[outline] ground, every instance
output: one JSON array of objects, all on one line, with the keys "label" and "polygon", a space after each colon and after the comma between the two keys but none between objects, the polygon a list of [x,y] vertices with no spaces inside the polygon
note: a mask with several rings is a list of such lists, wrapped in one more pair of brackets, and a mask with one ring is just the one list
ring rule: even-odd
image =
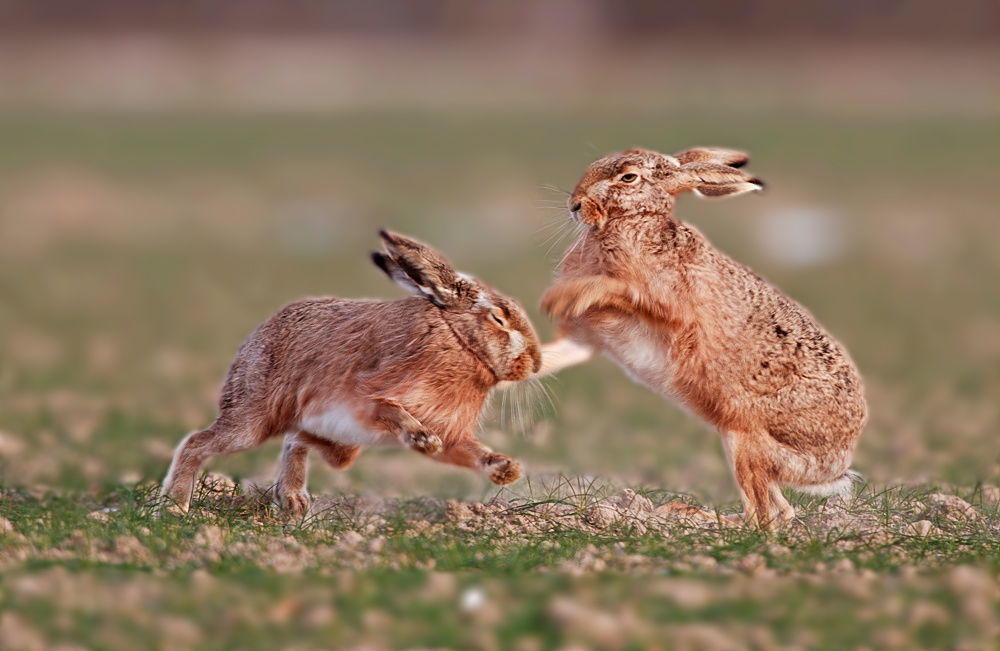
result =
[{"label": "ground", "polygon": [[575,642],[591,648],[788,649],[823,648],[981,648],[998,634],[997,536],[1000,531],[999,488],[980,489],[962,497],[925,486],[862,489],[855,498],[832,504],[819,499],[798,504],[801,516],[778,533],[766,534],[715,522],[656,515],[655,506],[684,496],[621,490],[578,478],[554,477],[534,490],[547,492],[545,499],[499,494],[487,504],[430,499],[392,500],[376,497],[317,497],[309,517],[289,522],[270,506],[267,490],[213,473],[203,479],[191,513],[183,518],[153,516],[157,485],[58,496],[6,491],[0,543],[0,643],[8,649],[79,648],[302,648],[566,648]]}]

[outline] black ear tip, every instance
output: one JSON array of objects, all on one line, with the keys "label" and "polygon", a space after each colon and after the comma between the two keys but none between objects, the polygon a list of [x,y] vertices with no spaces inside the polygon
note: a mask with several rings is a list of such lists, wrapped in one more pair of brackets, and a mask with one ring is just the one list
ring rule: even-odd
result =
[{"label": "black ear tip", "polygon": [[371,258],[372,262],[377,266],[384,272],[388,274],[389,272],[388,263],[389,257],[385,253],[379,252],[371,252]]},{"label": "black ear tip", "polygon": [[758,190],[764,190],[766,186],[764,182],[759,179],[755,178],[753,178],[750,182],[758,187]]},{"label": "black ear tip", "polygon": [[734,168],[740,168],[745,166],[749,161],[749,157],[742,157],[744,158],[734,161],[727,166]]}]

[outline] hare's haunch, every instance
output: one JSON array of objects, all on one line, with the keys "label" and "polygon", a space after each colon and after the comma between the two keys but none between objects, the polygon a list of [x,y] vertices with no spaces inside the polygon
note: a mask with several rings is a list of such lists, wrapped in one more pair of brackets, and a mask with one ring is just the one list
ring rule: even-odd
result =
[{"label": "hare's haunch", "polygon": [[672,216],[676,196],[689,190],[705,197],[721,197],[759,190],[764,184],[738,169],[749,160],[741,152],[703,148],[670,156],[637,148],[600,159],[590,166],[568,201],[572,216],[589,227],[565,257],[558,279],[543,298],[542,308],[559,322],[560,340],[543,347],[542,375],[584,360],[602,350],[636,379],[693,411],[720,430],[728,464],[742,492],[746,521],[766,526],[792,518],[794,513],[778,487],[787,485],[822,494],[847,492],[855,475],[848,467],[867,416],[860,375],[842,346],[804,309],[753,272],[715,249],[699,231]]},{"label": "hare's haunch", "polygon": [[527,316],[517,302],[469,276],[456,272],[444,257],[426,245],[394,233],[380,233],[386,251],[372,254],[373,261],[392,279],[417,296],[394,301],[325,298],[300,300],[287,306],[262,325],[244,342],[229,370],[219,402],[220,416],[209,428],[190,434],[178,447],[163,486],[163,498],[173,510],[187,511],[200,464],[206,457],[250,449],[277,435],[285,437],[274,500],[295,515],[302,515],[309,507],[306,479],[306,458],[312,449],[334,468],[349,467],[365,445],[401,444],[439,461],[480,470],[500,486],[518,480],[521,466],[508,456],[495,453],[473,437],[485,398],[498,383],[523,380],[539,369],[541,359],[538,340]]}]

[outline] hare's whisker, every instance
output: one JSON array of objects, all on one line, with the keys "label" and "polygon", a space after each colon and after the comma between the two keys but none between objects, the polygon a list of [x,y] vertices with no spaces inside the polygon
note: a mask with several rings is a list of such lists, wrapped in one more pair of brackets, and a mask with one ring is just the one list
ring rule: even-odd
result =
[{"label": "hare's whisker", "polygon": [[540,190],[550,191],[549,192],[562,194],[567,196],[571,196],[572,192],[556,186],[548,184],[544,184],[537,187]]}]

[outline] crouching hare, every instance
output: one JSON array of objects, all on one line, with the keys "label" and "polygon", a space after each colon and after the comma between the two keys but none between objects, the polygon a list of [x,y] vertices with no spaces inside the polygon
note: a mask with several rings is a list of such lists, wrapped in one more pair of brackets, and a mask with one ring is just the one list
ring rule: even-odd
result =
[{"label": "crouching hare", "polygon": [[386,251],[372,254],[373,262],[393,280],[416,296],[393,301],[328,298],[306,299],[291,303],[258,328],[239,349],[222,389],[219,418],[207,429],[189,434],[178,447],[162,488],[162,497],[172,511],[187,512],[200,465],[206,457],[251,449],[274,436],[285,435],[274,502],[296,517],[304,514],[311,504],[306,487],[307,455],[313,449],[334,468],[348,468],[365,445],[402,444],[435,460],[484,472],[494,484],[507,485],[521,477],[520,464],[506,455],[495,453],[474,438],[485,397],[499,382],[524,380],[539,369],[541,358],[538,339],[527,316],[517,302],[455,269],[437,252],[424,244],[384,230],[380,235]]},{"label": "crouching hare", "polygon": [[729,466],[741,491],[744,507],[740,520],[766,528],[793,518],[794,511],[780,491],[781,484],[823,495],[849,492],[855,474],[848,468],[867,417],[861,378],[845,350],[807,311],[750,270],[715,249],[699,231],[672,216],[676,196],[689,190],[705,197],[729,196],[762,189],[763,183],[738,169],[749,160],[744,153],[721,149],[695,149],[672,156],[635,148],[593,162],[567,202],[573,218],[589,227],[564,257],[558,280],[543,297],[543,309],[559,322],[560,339],[543,347],[542,375],[588,359],[603,350],[634,378],[686,407],[718,429]]}]

